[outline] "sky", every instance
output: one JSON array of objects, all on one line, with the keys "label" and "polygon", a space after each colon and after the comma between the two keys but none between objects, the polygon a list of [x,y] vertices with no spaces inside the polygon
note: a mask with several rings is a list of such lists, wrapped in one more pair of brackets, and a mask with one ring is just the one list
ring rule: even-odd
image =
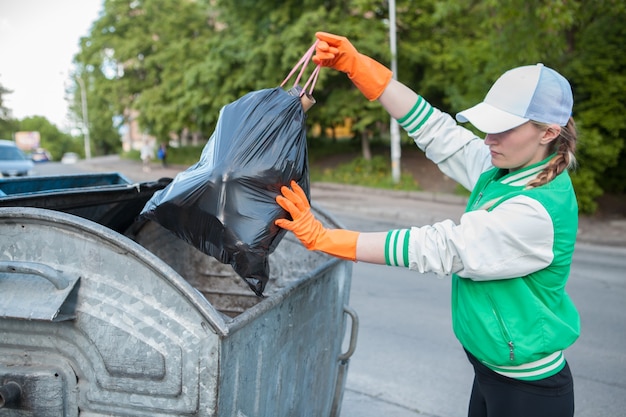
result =
[{"label": "sky", "polygon": [[71,83],[69,74],[73,71],[72,59],[78,51],[80,38],[89,34],[93,22],[97,20],[102,9],[103,0],[0,0],[0,85],[13,92],[3,96],[4,106],[11,110],[13,118],[22,119],[29,116],[43,116],[62,130],[68,131],[73,127],[68,117],[68,104],[65,91],[67,86]]}]

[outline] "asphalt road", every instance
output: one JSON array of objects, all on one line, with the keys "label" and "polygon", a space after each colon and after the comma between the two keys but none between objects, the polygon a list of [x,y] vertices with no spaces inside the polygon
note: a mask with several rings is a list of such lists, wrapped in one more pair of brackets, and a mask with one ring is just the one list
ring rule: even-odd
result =
[{"label": "asphalt road", "polygon": [[[418,274],[404,269],[370,265],[359,263],[354,266],[350,304],[359,314],[361,326],[358,347],[351,361],[342,417],[371,417],[383,415],[397,417],[461,417],[465,415],[473,373],[450,327],[450,281],[431,274]],[[623,417],[626,406],[626,355],[622,348],[626,342],[626,310],[623,306],[626,295],[626,248],[580,243],[577,248],[567,289],[580,311],[582,324],[582,337],[565,353],[576,381],[576,417]],[[381,230],[403,226],[398,220],[387,221],[379,216],[373,220],[361,217],[348,210],[340,212],[334,209],[335,216],[348,228]],[[445,217],[447,208],[438,211]]]},{"label": "asphalt road", "polygon": [[[419,274],[403,269],[357,263],[354,267],[350,304],[360,315],[360,327],[357,348],[351,360],[341,417],[417,417],[460,417],[465,416],[473,372],[451,330],[449,300],[450,282],[430,274]],[[582,323],[582,336],[566,354],[576,381],[576,417],[622,417],[626,408],[626,355],[622,349],[626,344],[626,232],[623,221],[603,222],[583,218],[569,283],[567,289],[580,310]],[[333,215],[347,228],[364,231],[423,225],[447,218],[457,219],[463,211],[463,200],[454,196],[425,193],[394,193],[331,185],[315,184],[312,188],[313,202]],[[117,171],[136,181],[173,177],[182,168],[153,166],[145,172],[139,164],[110,157],[81,163],[71,167],[49,165],[46,170],[59,169],[81,171]]]}]

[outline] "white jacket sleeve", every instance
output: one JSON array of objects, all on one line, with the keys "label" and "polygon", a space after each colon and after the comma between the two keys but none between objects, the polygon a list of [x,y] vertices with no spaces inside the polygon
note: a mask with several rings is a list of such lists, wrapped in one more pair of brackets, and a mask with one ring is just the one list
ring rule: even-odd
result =
[{"label": "white jacket sleeve", "polygon": [[433,107],[422,97],[418,97],[418,101],[410,112],[398,121],[415,142],[417,146],[425,152],[426,156],[436,164],[442,172],[468,189],[472,190],[481,173],[492,167],[489,149],[479,137],[469,130],[459,126],[451,116]]},{"label": "white jacket sleeve", "polygon": [[543,206],[535,200],[526,196],[517,196],[504,202],[491,211],[477,210],[466,213],[462,216],[458,225],[449,219],[429,226],[411,228],[408,251],[409,268],[421,272],[434,272],[441,275],[455,273],[461,277],[477,280],[494,280],[520,277],[544,268],[552,262],[554,233],[551,218]]}]

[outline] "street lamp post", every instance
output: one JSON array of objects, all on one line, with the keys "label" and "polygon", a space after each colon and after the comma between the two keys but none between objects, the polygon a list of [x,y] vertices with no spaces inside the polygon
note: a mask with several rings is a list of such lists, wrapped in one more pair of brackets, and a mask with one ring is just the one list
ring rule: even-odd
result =
[{"label": "street lamp post", "polygon": [[[399,127],[397,121],[391,116],[390,132],[391,150],[391,159],[392,177],[393,183],[397,184],[400,182],[401,172],[401,144]],[[395,0],[389,0],[389,24],[390,40],[391,62],[391,69],[393,74],[393,78],[397,80],[397,59],[396,36],[396,13]]]},{"label": "street lamp post", "polygon": [[81,76],[77,76],[76,79],[79,85],[81,92],[81,101],[82,113],[83,125],[84,141],[85,159],[91,159],[90,135],[90,131],[88,121],[88,114],[85,85],[83,81]]}]

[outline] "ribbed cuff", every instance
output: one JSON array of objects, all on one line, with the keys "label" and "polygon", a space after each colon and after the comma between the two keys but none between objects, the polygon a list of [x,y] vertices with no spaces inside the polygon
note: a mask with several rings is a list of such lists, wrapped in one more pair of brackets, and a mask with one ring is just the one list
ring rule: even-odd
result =
[{"label": "ribbed cuff", "polygon": [[422,97],[418,95],[418,100],[410,111],[405,116],[398,120],[399,125],[410,135],[415,135],[426,122],[433,112],[433,107]]},{"label": "ribbed cuff", "polygon": [[390,230],[387,234],[385,245],[385,260],[387,265],[407,267],[409,266],[409,252],[408,252],[410,236],[410,229],[400,229],[396,230]]}]

